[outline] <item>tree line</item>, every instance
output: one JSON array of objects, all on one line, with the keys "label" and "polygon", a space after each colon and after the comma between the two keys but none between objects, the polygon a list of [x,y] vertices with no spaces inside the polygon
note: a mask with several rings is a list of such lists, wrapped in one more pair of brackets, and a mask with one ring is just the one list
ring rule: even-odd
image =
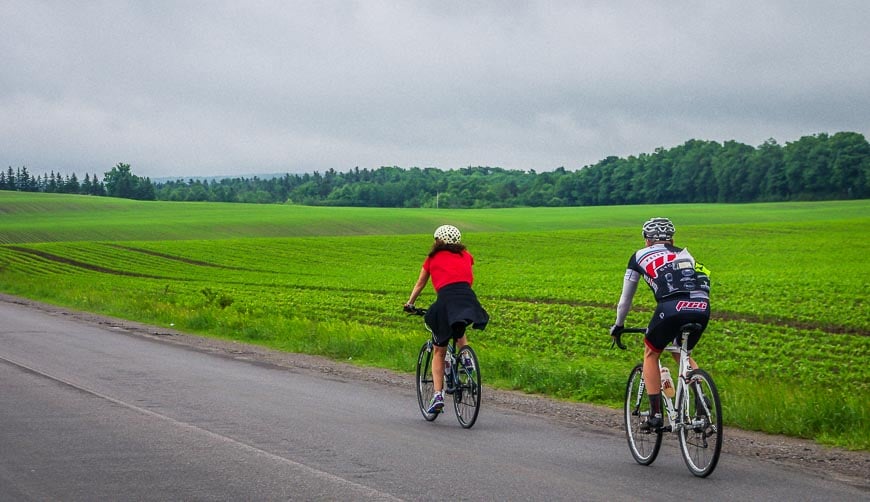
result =
[{"label": "tree line", "polygon": [[[75,174],[59,182],[60,174],[32,183],[21,183],[21,173],[13,173],[10,166],[5,177],[7,189],[38,191],[61,191],[152,200],[181,201],[203,201],[373,207],[416,207],[471,208],[534,206],[571,206],[672,203],[724,203],[848,199],[860,199],[870,197],[870,143],[858,132],[841,132],[831,135],[820,133],[781,145],[771,138],[757,148],[734,141],[723,142],[692,140],[671,149],[658,148],[652,153],[622,158],[613,156],[573,172],[562,167],[544,172],[513,170],[484,166],[455,169],[382,167],[373,170],[354,168],[342,173],[335,170],[268,177],[172,180],[155,183],[133,175],[128,164],[119,164],[106,173],[102,183],[94,177],[85,180],[104,187],[105,194],[85,192],[82,183],[73,191]],[[4,188],[4,179],[0,171],[0,189]]]},{"label": "tree line", "polygon": [[25,166],[13,170],[11,166],[5,171],[0,171],[0,190],[8,190],[30,192],[57,193],[104,196],[135,199],[140,200],[156,200],[155,189],[149,178],[144,178],[134,175],[129,164],[119,163],[109,171],[105,173],[102,182],[96,174],[85,174],[84,179],[80,182],[76,174],[64,175],[52,171],[47,175],[32,176]]},{"label": "tree line", "polygon": [[14,171],[11,166],[5,172],[0,170],[0,189],[5,190],[33,192],[60,193],[106,196],[105,186],[96,175],[85,174],[84,180],[80,181],[75,173],[66,176],[52,171],[49,175],[32,177],[26,167],[19,167]]}]

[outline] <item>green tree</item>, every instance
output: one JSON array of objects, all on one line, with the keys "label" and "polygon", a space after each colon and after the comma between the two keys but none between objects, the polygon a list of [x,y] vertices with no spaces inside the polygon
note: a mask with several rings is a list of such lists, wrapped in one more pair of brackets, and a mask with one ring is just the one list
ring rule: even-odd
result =
[{"label": "green tree", "polygon": [[79,193],[80,187],[80,183],[75,173],[73,173],[64,180],[62,192],[70,194],[75,194]]},{"label": "green tree", "polygon": [[119,163],[109,171],[105,173],[104,179],[106,194],[112,197],[126,198],[142,200],[155,200],[155,189],[149,178],[141,178],[133,174],[129,164]]},{"label": "green tree", "polygon": [[134,184],[133,175],[129,164],[119,163],[108,172],[104,173],[104,179],[107,195],[111,197],[128,198],[133,198],[134,192]]},{"label": "green tree", "polygon": [[761,176],[758,201],[779,201],[786,200],[788,196],[788,187],[785,175],[783,148],[771,137],[757,148],[753,156],[752,166]]},{"label": "green tree", "polygon": [[828,135],[822,133],[814,136],[805,136],[794,142],[787,143],[784,149],[784,171],[789,193],[791,199],[808,200],[822,198],[829,191],[828,186],[830,174],[830,166],[831,154],[827,146]]},{"label": "green tree", "polygon": [[16,190],[23,191],[27,192],[36,190],[36,181],[30,175],[25,165],[21,167],[22,168],[17,169],[16,178]]},{"label": "green tree", "polygon": [[93,188],[89,173],[86,173],[85,177],[80,186],[79,191],[80,194],[91,194]]},{"label": "green tree", "polygon": [[734,141],[726,141],[722,149],[712,162],[712,169],[717,188],[717,202],[748,202],[754,199],[757,188],[750,185],[750,160],[754,151],[753,147]]},{"label": "green tree", "polygon": [[870,196],[870,156],[870,144],[861,134],[852,132],[841,132],[833,135],[830,139],[830,149],[833,153],[831,168],[831,188],[834,196],[838,198],[851,198],[858,199]]}]

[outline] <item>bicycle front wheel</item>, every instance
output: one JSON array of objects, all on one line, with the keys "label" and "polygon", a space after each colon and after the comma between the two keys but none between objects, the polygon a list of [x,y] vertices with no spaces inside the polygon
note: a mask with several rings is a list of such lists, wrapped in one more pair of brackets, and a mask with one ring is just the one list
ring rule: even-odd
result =
[{"label": "bicycle front wheel", "polygon": [[689,382],[688,386],[680,386],[681,391],[688,388],[688,399],[681,399],[679,395],[677,403],[687,402],[686,411],[681,413],[683,425],[680,429],[679,436],[680,448],[687,467],[695,476],[705,477],[711,474],[716,467],[721,451],[723,436],[721,409],[721,404],[717,389],[712,379],[708,373],[699,369],[690,372],[688,376]]},{"label": "bicycle front wheel", "polygon": [[453,395],[454,407],[457,418],[463,428],[471,428],[474,424],[479,413],[481,398],[481,386],[480,367],[476,354],[472,348],[466,345],[459,350],[457,361],[457,369],[458,385]]},{"label": "bicycle front wheel", "polygon": [[434,382],[431,371],[431,363],[433,355],[433,347],[431,341],[427,341],[421,348],[418,357],[416,371],[416,391],[420,410],[425,420],[432,421],[437,418],[438,413],[428,413],[428,406],[434,394]]},{"label": "bicycle front wheel", "polygon": [[651,465],[656,458],[660,450],[662,439],[662,432],[651,432],[641,430],[641,425],[649,418],[649,402],[643,379],[643,369],[642,364],[638,364],[630,373],[626,388],[624,410],[624,421],[627,441],[632,455],[637,462],[642,465]]}]

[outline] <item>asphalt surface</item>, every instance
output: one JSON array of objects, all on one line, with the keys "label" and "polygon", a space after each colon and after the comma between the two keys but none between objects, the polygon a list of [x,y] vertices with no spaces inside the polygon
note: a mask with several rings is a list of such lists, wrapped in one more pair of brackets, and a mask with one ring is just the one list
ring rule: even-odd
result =
[{"label": "asphalt surface", "polygon": [[496,406],[485,405],[474,428],[463,430],[450,412],[430,424],[421,418],[412,387],[271,364],[255,358],[233,355],[162,341],[160,335],[146,336],[109,324],[103,325],[0,300],[0,500],[566,500],[869,500],[870,490],[786,465],[725,454],[711,478],[694,478],[685,467],[673,441],[667,443],[653,467],[638,466],[629,455],[623,436]]}]

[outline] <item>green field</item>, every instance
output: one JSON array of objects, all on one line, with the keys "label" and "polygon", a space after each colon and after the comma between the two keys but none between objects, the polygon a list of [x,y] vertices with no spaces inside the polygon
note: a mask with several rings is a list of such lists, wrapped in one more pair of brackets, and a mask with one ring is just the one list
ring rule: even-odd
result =
[{"label": "green field", "polygon": [[[147,202],[77,196],[0,192],[0,291],[72,307],[214,336],[411,372],[425,333],[418,319],[400,313],[431,242],[431,231],[442,222],[458,225],[475,259],[475,289],[493,318],[487,330],[469,335],[481,358],[487,384],[575,400],[618,405],[629,367],[641,357],[641,341],[634,338],[627,353],[610,349],[608,333],[629,255],[640,245],[639,224],[651,216],[671,216],[677,226],[676,244],[685,246],[712,270],[714,319],[696,351],[697,359],[716,379],[722,393],[725,421],[733,426],[804,437],[855,449],[870,449],[870,319],[867,257],[870,247],[862,232],[870,223],[870,201],[721,205],[690,205],[466,210],[323,208],[277,205]],[[654,305],[649,292],[640,290],[628,324],[644,325]],[[430,287],[417,304],[435,299]]]}]

